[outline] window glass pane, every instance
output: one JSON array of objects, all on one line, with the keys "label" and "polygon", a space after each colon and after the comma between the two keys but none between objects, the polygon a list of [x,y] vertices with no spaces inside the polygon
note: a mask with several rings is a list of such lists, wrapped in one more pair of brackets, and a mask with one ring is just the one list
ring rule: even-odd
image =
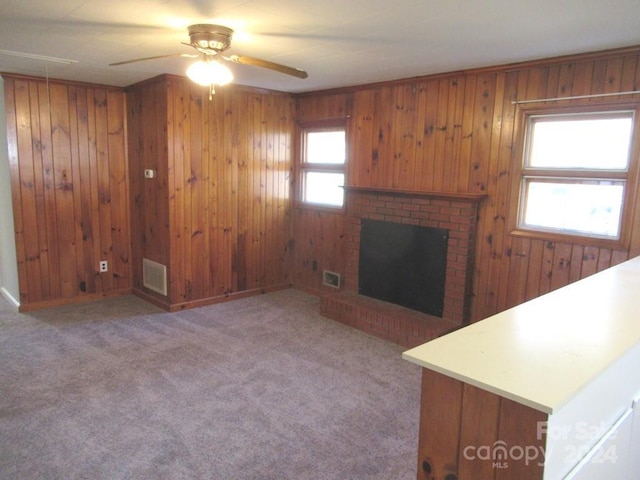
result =
[{"label": "window glass pane", "polygon": [[562,230],[568,233],[588,234],[613,238],[619,238],[619,227],[624,189],[624,182],[606,181],[587,181],[579,183],[526,180],[526,199],[524,211],[524,226],[547,229]]},{"label": "window glass pane", "polygon": [[345,130],[327,131],[307,132],[306,137],[306,154],[304,160],[308,163],[345,164]]},{"label": "window glass pane", "polygon": [[304,196],[303,201],[320,205],[337,206],[339,207],[343,205],[344,193],[343,185],[344,187],[344,174],[340,173],[332,173],[308,171],[304,173]]},{"label": "window glass pane", "polygon": [[623,170],[627,169],[632,129],[632,113],[625,112],[616,116],[598,116],[592,115],[556,117],[532,117],[527,166],[535,168],[574,168]]}]

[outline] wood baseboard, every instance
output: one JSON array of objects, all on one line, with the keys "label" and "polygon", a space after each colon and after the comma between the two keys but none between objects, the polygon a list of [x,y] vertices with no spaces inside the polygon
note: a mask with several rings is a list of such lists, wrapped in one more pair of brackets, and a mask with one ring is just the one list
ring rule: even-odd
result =
[{"label": "wood baseboard", "polygon": [[212,297],[185,302],[175,303],[172,304],[146,292],[138,289],[134,289],[133,293],[143,299],[167,311],[172,312],[205,306],[243,298],[285,289],[291,288],[291,284],[283,284],[273,286],[248,290]]},{"label": "wood baseboard", "polygon": [[25,312],[38,310],[66,305],[79,304],[96,301],[108,298],[130,294],[132,293],[132,289],[124,289],[103,293],[89,294],[67,298],[61,298],[25,304],[20,304],[18,311],[22,313]]}]

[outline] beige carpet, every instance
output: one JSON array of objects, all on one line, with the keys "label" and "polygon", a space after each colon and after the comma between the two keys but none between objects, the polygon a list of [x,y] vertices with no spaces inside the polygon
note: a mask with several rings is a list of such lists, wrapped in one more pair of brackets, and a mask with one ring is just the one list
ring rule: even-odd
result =
[{"label": "beige carpet", "polygon": [[317,298],[294,290],[284,291],[177,313],[166,313],[132,296],[26,314],[15,314],[4,300],[0,300],[0,479],[292,479],[348,479],[413,480],[416,473],[420,368],[401,359],[402,348],[319,316]]}]

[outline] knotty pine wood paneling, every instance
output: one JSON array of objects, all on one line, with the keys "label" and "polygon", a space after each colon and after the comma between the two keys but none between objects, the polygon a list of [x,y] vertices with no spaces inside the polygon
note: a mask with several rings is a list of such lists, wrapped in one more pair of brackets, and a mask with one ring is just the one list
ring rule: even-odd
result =
[{"label": "knotty pine wood paneling", "polygon": [[[639,90],[640,86],[639,48],[549,60],[526,64],[431,76],[398,82],[297,95],[297,110],[305,120],[347,112],[350,117],[348,135],[350,147],[347,184],[352,185],[440,192],[469,192],[489,195],[480,205],[471,319],[476,321],[640,254],[640,208],[636,208],[630,249],[620,250],[510,236],[507,220],[510,208],[511,175],[518,133],[518,108],[512,101]],[[317,291],[320,277],[313,270],[313,261],[344,273],[344,255],[336,247],[341,241],[343,230],[341,219],[323,212],[301,211],[296,214],[296,285]],[[591,102],[596,100],[564,100],[563,103]]]},{"label": "knotty pine wood paneling", "polygon": [[[124,95],[121,89],[49,81],[39,79],[4,75],[9,155],[19,280],[21,310],[79,301],[131,290],[130,269],[128,185],[127,164],[125,152]],[[100,260],[108,260],[109,272],[99,273]]]},{"label": "knotty pine wood paneling", "polygon": [[[343,212],[326,209],[307,208],[297,205],[294,211],[294,233],[295,253],[293,273],[294,285],[298,288],[314,292],[321,291],[332,292],[336,289],[322,285],[322,270],[334,271],[344,274],[344,262],[345,216]],[[296,115],[299,122],[310,120],[339,119],[347,118],[347,131],[352,127],[351,110],[352,94],[339,94],[333,94],[305,97],[296,102]],[[297,175],[293,183],[297,188]]]},{"label": "knotty pine wood paneling", "polygon": [[[131,203],[132,286],[135,291],[142,291],[142,258],[147,258],[163,265],[169,265],[169,197],[167,131],[167,114],[168,102],[166,85],[162,82],[157,81],[146,83],[133,90],[127,92],[127,116]],[[144,179],[144,169],[154,170],[155,178],[151,180]]]},{"label": "knotty pine wood paneling", "polygon": [[[538,480],[543,478],[543,457],[540,453],[545,446],[546,436],[538,434],[537,425],[548,420],[547,415],[524,405],[471,385],[428,369],[422,369],[422,380],[417,475],[418,480],[444,479],[449,478],[495,480]],[[528,448],[529,457],[508,454],[513,447]],[[497,456],[485,455],[488,450]]]},{"label": "knotty pine wood paneling", "polygon": [[[218,89],[210,101],[208,92],[185,79],[167,76],[137,85],[128,90],[130,137],[129,147],[132,191],[134,288],[172,310],[234,297],[243,292],[252,292],[290,285],[293,262],[292,235],[292,159],[294,123],[294,102],[291,96],[233,86]],[[168,266],[169,292],[166,298],[142,287],[142,257]],[[144,168],[157,169],[156,179],[143,179]]]}]

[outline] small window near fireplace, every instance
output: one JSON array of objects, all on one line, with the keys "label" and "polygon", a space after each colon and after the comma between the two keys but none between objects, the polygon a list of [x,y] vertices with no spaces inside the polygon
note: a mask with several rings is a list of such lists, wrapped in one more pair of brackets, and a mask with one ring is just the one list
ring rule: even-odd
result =
[{"label": "small window near fireplace", "polygon": [[344,205],[344,197],[345,173],[347,153],[346,142],[346,130],[344,119],[334,119],[315,122],[306,122],[301,125],[300,136],[301,145],[299,163],[300,182],[298,199],[301,206],[318,208],[343,209]]},{"label": "small window near fireplace", "polygon": [[363,295],[392,303],[442,318],[444,302],[448,230],[442,229],[363,219],[361,227],[359,263],[359,293]]}]

